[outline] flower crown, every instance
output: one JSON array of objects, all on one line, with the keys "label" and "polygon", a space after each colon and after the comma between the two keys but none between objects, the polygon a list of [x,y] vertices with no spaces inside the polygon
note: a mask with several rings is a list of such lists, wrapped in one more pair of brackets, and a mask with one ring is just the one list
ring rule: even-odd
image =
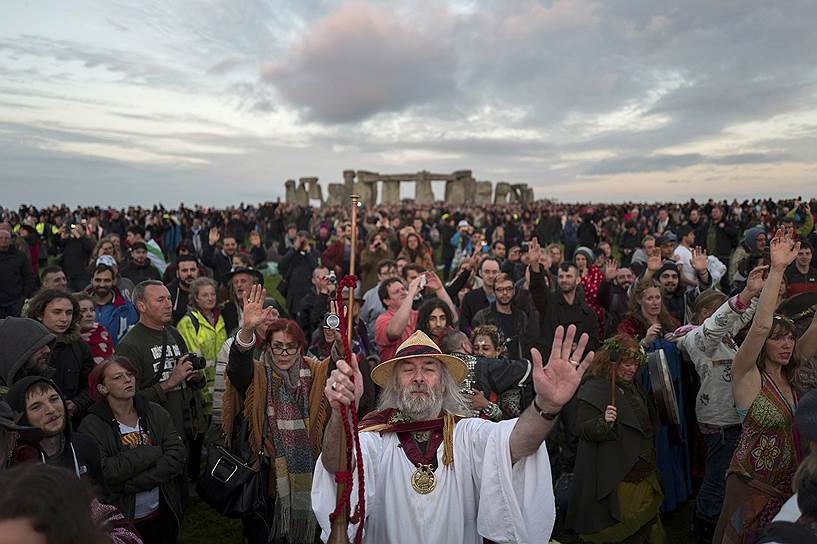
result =
[{"label": "flower crown", "polygon": [[602,344],[600,350],[610,352],[617,352],[623,355],[628,356],[635,360],[640,365],[646,364],[647,357],[646,352],[643,346],[639,344],[639,349],[634,349],[625,347],[614,338],[607,338]]}]

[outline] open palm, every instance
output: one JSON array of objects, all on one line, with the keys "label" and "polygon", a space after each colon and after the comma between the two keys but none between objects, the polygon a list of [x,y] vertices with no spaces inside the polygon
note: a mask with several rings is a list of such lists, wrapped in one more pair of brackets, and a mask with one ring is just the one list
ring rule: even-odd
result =
[{"label": "open palm", "polygon": [[583,333],[578,342],[576,349],[571,352],[577,328],[571,324],[565,333],[564,326],[558,326],[555,332],[550,356],[545,366],[541,353],[535,348],[531,350],[533,365],[533,379],[534,389],[540,404],[545,403],[556,411],[563,406],[572,398],[579,386],[583,376],[593,359],[594,352],[590,351],[582,358],[589,339],[587,334]]}]

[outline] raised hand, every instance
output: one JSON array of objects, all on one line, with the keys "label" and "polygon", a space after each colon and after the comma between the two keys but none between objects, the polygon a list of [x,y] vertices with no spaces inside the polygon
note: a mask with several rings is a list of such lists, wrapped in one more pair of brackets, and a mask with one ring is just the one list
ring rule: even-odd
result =
[{"label": "raised hand", "polygon": [[431,271],[425,273],[427,280],[427,287],[431,288],[434,292],[438,292],[440,290],[444,288],[441,281],[437,274]]},{"label": "raised hand", "polygon": [[266,290],[260,285],[257,284],[252,286],[248,299],[244,302],[243,311],[244,322],[242,327],[253,332],[261,323],[276,319],[277,311],[271,307],[264,309],[263,304],[266,298]]},{"label": "raised hand", "polygon": [[659,248],[655,248],[650,251],[648,256],[647,265],[647,269],[653,273],[657,272],[662,266],[663,262]]},{"label": "raised hand", "polygon": [[583,375],[593,360],[594,352],[590,351],[582,358],[589,338],[586,333],[582,333],[575,350],[571,351],[576,333],[576,328],[573,324],[569,326],[566,333],[564,327],[560,325],[555,332],[550,355],[547,366],[543,366],[543,359],[539,351],[535,348],[531,350],[531,354],[533,365],[533,381],[537,404],[544,410],[550,412],[558,411],[572,398],[579,386]]},{"label": "raised hand", "polygon": [[779,229],[770,243],[771,267],[778,269],[784,269],[794,261],[800,248],[800,242],[794,242],[790,233],[784,233],[783,229]]},{"label": "raised hand", "polygon": [[605,279],[608,281],[613,281],[617,275],[618,267],[618,262],[614,259],[610,259],[607,264],[605,268]]},{"label": "raised hand", "polygon": [[214,245],[219,241],[220,237],[220,235],[218,227],[213,227],[209,230],[208,239],[209,245]]},{"label": "raised hand", "polygon": [[749,273],[744,290],[752,297],[759,295],[762,290],[764,283],[764,274],[769,268],[769,266],[757,266]]},{"label": "raised hand", "polygon": [[692,251],[691,264],[693,268],[698,274],[702,274],[708,270],[708,258],[706,250],[700,246],[696,246]]}]

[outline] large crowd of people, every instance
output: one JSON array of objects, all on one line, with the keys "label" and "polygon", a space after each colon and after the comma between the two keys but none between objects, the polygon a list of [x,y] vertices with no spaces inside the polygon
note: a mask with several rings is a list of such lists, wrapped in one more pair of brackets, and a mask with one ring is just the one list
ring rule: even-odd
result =
[{"label": "large crowd of people", "polygon": [[[0,214],[0,534],[41,535],[41,542],[177,542],[194,492],[209,502],[212,489],[202,486],[219,451],[243,459],[254,474],[253,500],[221,512],[241,519],[245,542],[310,543],[330,537],[338,480],[352,488],[351,512],[365,500],[364,542],[546,542],[557,525],[560,537],[588,542],[667,542],[662,516],[690,505],[689,543],[817,542],[817,199],[763,199],[681,203],[569,204],[551,201],[496,205],[416,205],[410,201],[368,208],[302,207],[278,202],[223,208],[21,206]],[[355,405],[363,482],[345,475],[343,413]],[[63,535],[48,527],[74,516]],[[347,527],[352,541],[360,522],[354,518]],[[56,515],[55,500],[71,502]],[[354,265],[355,286],[346,280]]]}]

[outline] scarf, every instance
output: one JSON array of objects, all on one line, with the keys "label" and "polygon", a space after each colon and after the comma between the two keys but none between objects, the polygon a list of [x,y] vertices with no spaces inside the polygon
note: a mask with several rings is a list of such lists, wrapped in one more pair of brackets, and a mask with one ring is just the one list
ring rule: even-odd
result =
[{"label": "scarf", "polygon": [[[463,417],[445,413],[442,417],[427,421],[412,421],[398,410],[392,408],[380,411],[373,411],[366,415],[363,420],[359,422],[359,432],[378,432],[382,434],[392,432],[400,434],[407,433],[425,432],[429,431],[434,432],[442,430],[443,456],[443,464],[447,467],[454,464],[453,451],[453,431],[455,423]],[[412,463],[416,464],[416,460],[409,458]],[[404,448],[404,453],[408,454]]]},{"label": "scarf", "polygon": [[274,539],[284,538],[289,542],[309,542],[313,537],[317,522],[311,507],[311,497],[312,477],[316,456],[311,447],[309,432],[309,396],[313,381],[311,369],[300,356],[288,371],[281,371],[274,367],[267,384],[267,417],[275,454],[273,462],[275,469],[271,476],[270,485],[275,485],[276,493],[274,509]]},{"label": "scarf", "polygon": [[[311,480],[315,461],[321,449],[323,432],[332,411],[323,393],[328,371],[328,361],[318,361],[311,358],[300,358],[289,371],[280,371],[274,366],[268,353],[264,351],[259,360],[253,360],[254,369],[252,381],[243,397],[229,382],[229,377],[225,374],[222,427],[228,448],[236,416],[241,412],[248,421],[248,440],[251,451],[263,451],[273,461],[267,493],[275,499],[274,537],[283,538],[290,542],[311,542],[316,522],[310,504]],[[268,420],[269,429],[262,445],[264,417]],[[295,386],[290,388],[284,385],[284,380]],[[297,382],[291,379],[292,373],[298,378]],[[303,383],[307,377],[309,384]]]}]

